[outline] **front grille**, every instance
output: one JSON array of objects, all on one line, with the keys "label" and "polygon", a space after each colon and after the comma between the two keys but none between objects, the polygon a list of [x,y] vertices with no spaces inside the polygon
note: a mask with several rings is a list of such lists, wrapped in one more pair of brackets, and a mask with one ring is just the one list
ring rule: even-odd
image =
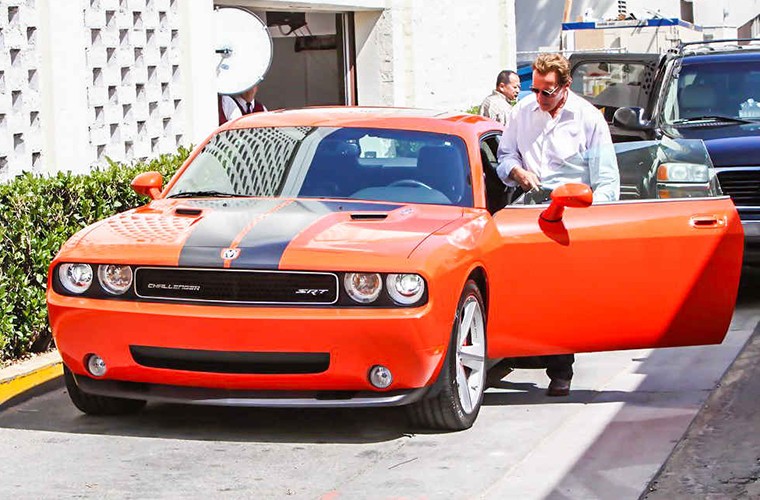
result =
[{"label": "front grille", "polygon": [[330,357],[329,353],[290,352],[235,352],[200,350],[166,348],[147,346],[133,346],[129,347],[132,358],[139,364],[147,367],[211,373],[248,374],[305,374],[322,373],[329,368]]},{"label": "front grille", "polygon": [[152,299],[249,304],[302,304],[325,305],[337,302],[338,296],[338,279],[335,274],[327,273],[234,270],[157,268],[141,267],[135,271],[135,292],[138,297]]},{"label": "front grille", "polygon": [[723,193],[729,195],[737,206],[760,206],[760,168],[756,170],[726,170],[717,172],[718,179]]}]

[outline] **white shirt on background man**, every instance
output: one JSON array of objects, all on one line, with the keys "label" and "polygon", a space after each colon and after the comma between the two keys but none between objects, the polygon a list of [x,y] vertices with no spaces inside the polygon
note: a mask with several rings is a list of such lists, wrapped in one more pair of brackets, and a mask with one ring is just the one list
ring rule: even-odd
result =
[{"label": "white shirt on background man", "polygon": [[[223,111],[228,122],[238,118],[244,114],[242,110],[246,110],[248,103],[243,98],[238,95],[221,95],[221,103]],[[255,100],[250,103],[252,112],[256,102]],[[266,111],[266,107],[262,103],[263,110]]]}]

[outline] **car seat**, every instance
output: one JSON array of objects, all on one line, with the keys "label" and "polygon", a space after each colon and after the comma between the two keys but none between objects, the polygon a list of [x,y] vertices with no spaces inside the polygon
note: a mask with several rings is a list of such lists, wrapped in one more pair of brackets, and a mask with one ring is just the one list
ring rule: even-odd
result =
[{"label": "car seat", "polygon": [[348,196],[354,191],[357,183],[359,148],[356,143],[341,141],[323,141],[319,146],[313,158],[299,194],[303,196],[329,196],[344,197]]},{"label": "car seat", "polygon": [[464,191],[465,167],[461,154],[454,148],[450,146],[426,146],[419,149],[417,164],[417,179],[447,196],[453,203],[458,203],[462,198]]}]

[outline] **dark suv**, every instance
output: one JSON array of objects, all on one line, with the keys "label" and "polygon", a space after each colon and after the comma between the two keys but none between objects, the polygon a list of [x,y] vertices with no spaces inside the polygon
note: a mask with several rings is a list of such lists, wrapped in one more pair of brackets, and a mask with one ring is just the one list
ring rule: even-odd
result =
[{"label": "dark suv", "polygon": [[[625,54],[575,53],[570,59],[573,79],[572,88],[602,110],[607,118],[615,142],[669,138],[702,139],[706,146],[722,191],[731,197],[739,211],[745,232],[745,263],[760,264],[760,46],[749,44],[760,40],[740,39],[682,44],[679,49],[667,54]],[[669,178],[659,170],[655,186],[661,197],[686,196],[696,196],[695,183],[700,179],[690,179],[688,169],[677,172],[683,178]],[[622,196],[635,197],[640,186],[626,184],[621,172]],[[691,190],[678,190],[687,185]]]}]

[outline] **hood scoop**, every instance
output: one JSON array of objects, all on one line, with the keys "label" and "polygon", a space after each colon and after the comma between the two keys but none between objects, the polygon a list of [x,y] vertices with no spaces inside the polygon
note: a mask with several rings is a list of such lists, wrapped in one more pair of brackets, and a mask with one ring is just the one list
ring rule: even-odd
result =
[{"label": "hood scoop", "polygon": [[368,212],[366,213],[350,213],[351,220],[369,221],[376,220],[384,220],[388,217],[388,213],[374,212]]},{"label": "hood scoop", "polygon": [[198,208],[190,207],[178,207],[174,210],[176,215],[187,216],[200,216],[202,213],[202,209]]}]

